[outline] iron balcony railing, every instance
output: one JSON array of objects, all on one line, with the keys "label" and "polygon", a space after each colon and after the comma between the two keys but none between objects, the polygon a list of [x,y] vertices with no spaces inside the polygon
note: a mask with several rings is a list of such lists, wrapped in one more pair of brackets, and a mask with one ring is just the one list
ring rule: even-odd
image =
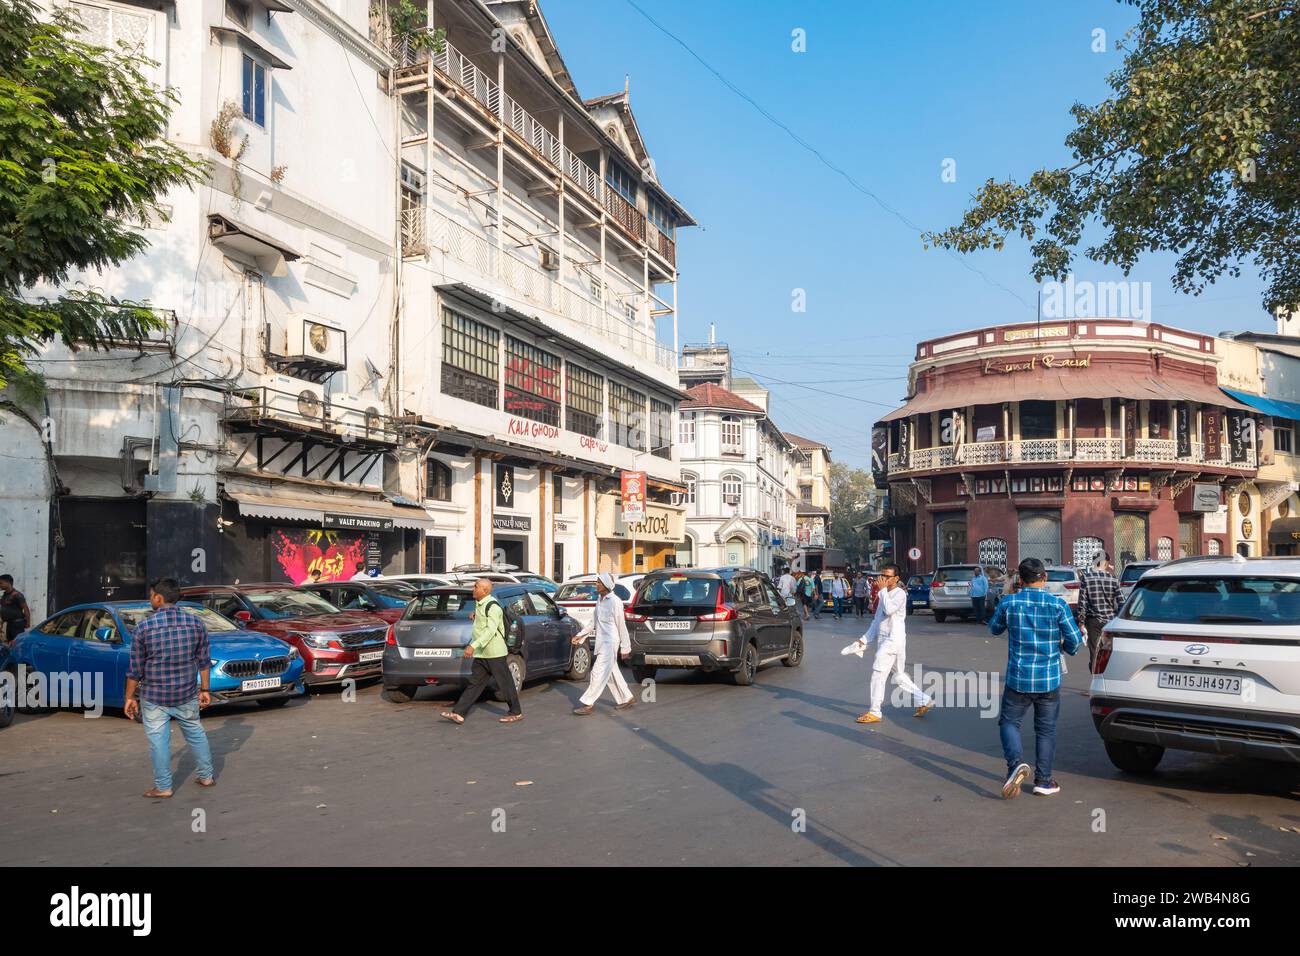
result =
[{"label": "iron balcony railing", "polygon": [[1136,439],[1132,454],[1126,454],[1123,438],[1058,438],[965,443],[958,451],[952,445],[912,450],[906,467],[900,466],[898,453],[889,454],[889,469],[891,473],[913,472],[981,465],[1006,464],[1077,464],[1123,462],[1180,465],[1193,464],[1251,469],[1257,466],[1255,449],[1246,449],[1246,461],[1232,461],[1228,443],[1220,443],[1217,456],[1208,456],[1202,443],[1192,442],[1190,456],[1179,457],[1174,439]]}]

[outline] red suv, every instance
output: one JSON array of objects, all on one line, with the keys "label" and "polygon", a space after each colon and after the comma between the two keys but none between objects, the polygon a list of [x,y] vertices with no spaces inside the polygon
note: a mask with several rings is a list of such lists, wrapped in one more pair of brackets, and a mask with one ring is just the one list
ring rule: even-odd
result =
[{"label": "red suv", "polygon": [[317,595],[284,584],[251,584],[189,587],[182,590],[183,599],[207,606],[243,627],[276,637],[297,648],[304,659],[304,679],[307,684],[316,685],[338,683],[345,679],[380,675],[388,622],[372,614],[354,611],[342,611]]}]

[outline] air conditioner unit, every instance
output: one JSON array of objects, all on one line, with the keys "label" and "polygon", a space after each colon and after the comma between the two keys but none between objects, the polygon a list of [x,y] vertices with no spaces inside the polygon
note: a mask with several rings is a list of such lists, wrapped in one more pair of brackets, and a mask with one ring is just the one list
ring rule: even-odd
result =
[{"label": "air conditioner unit", "polygon": [[560,268],[560,260],[556,251],[544,245],[540,245],[540,264],[542,269],[554,272],[558,272]]},{"label": "air conditioner unit", "polygon": [[403,161],[401,168],[401,185],[417,193],[423,193],[425,186],[425,177],[422,171],[411,165]]},{"label": "air conditioner unit", "polygon": [[379,404],[373,399],[342,392],[332,394],[329,398],[329,422],[333,430],[340,434],[373,439],[381,438],[389,428]]},{"label": "air conditioner unit", "polygon": [[291,312],[283,316],[271,318],[268,322],[268,352],[273,356],[297,363],[308,363],[339,368],[346,367],[347,345],[347,333],[342,329],[328,323],[319,316],[303,312]]},{"label": "air conditioner unit", "polygon": [[285,375],[272,375],[264,379],[266,411],[273,417],[281,417],[291,421],[325,424],[325,402],[321,385]]}]

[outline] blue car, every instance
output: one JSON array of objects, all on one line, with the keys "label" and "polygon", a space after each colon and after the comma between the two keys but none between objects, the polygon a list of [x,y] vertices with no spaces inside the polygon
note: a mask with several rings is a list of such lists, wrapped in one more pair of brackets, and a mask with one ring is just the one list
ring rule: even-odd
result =
[{"label": "blue car", "polygon": [[[122,709],[132,635],[136,627],[154,611],[145,601],[119,601],[76,605],[59,612],[19,636],[13,645],[11,663],[45,675],[47,688],[56,686],[51,674],[102,675],[102,706]],[[240,629],[226,618],[201,605],[183,601],[176,606],[200,618],[208,629],[211,661],[210,692],[214,703],[254,701],[263,706],[276,707],[303,693],[303,663],[297,649],[270,635]],[[88,695],[93,688],[82,683],[79,691]]]},{"label": "blue car", "polygon": [[908,590],[907,613],[911,614],[917,608],[930,608],[930,590],[933,573],[926,573],[910,577],[907,583]]}]

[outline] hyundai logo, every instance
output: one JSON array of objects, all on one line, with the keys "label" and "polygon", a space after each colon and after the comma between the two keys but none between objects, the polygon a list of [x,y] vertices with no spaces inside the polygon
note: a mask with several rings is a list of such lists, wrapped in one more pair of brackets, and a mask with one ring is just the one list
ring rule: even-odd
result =
[{"label": "hyundai logo", "polygon": [[1209,647],[1203,644],[1190,644],[1185,647],[1185,653],[1194,656],[1199,656],[1208,653]]}]

